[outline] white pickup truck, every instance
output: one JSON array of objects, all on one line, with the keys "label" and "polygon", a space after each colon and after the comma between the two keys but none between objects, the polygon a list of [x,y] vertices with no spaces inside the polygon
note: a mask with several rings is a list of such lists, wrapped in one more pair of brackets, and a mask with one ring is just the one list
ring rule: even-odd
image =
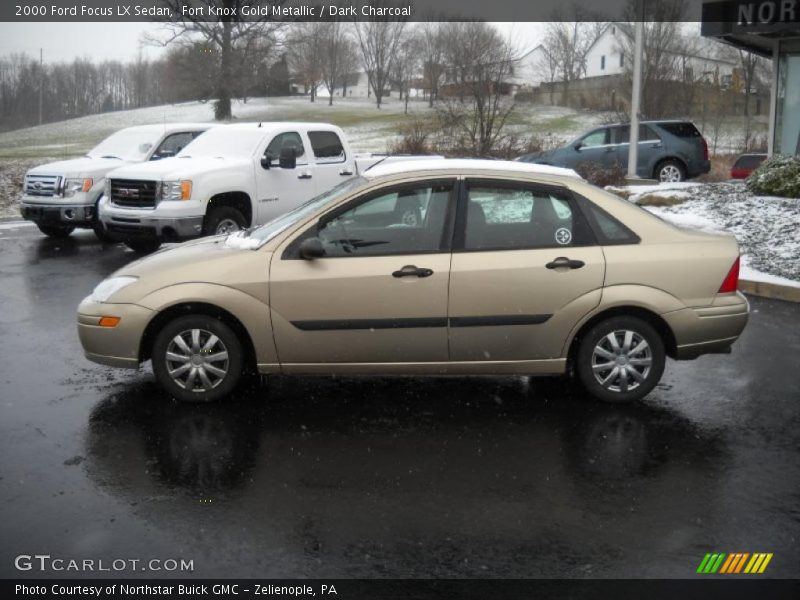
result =
[{"label": "white pickup truck", "polygon": [[175,123],[167,124],[136,126],[120,130],[107,138],[81,158],[66,160],[38,166],[28,171],[25,177],[20,203],[21,217],[35,222],[41,231],[50,237],[63,237],[68,235],[76,228],[92,228],[101,240],[107,239],[97,219],[96,205],[105,188],[105,178],[107,173],[125,164],[160,160],[174,155],[201,133],[210,128],[212,124]]},{"label": "white pickup truck", "polygon": [[224,234],[267,222],[379,162],[411,159],[405,156],[357,155],[353,153],[341,129],[333,125],[316,123],[265,122],[222,125],[211,129],[195,140],[174,157],[154,163],[126,166],[108,174],[105,196],[99,202],[99,216],[107,236],[123,241],[136,252],[152,252],[164,241],[177,241],[205,235]]}]

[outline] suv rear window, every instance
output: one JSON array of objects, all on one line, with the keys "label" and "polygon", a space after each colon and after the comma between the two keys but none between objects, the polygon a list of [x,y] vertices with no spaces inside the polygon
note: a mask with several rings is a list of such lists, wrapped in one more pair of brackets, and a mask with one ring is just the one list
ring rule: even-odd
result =
[{"label": "suv rear window", "polygon": [[738,158],[733,166],[734,169],[740,168],[751,169],[757,168],[766,158],[766,154],[752,154],[748,155],[743,155]]},{"label": "suv rear window", "polygon": [[671,134],[681,138],[686,138],[701,137],[701,135],[693,123],[689,122],[671,122],[667,123],[658,123],[658,126]]},{"label": "suv rear window", "polygon": [[314,156],[319,159],[318,163],[330,163],[343,162],[345,159],[345,154],[343,146],[337,134],[331,131],[309,131],[308,136],[312,146]]}]

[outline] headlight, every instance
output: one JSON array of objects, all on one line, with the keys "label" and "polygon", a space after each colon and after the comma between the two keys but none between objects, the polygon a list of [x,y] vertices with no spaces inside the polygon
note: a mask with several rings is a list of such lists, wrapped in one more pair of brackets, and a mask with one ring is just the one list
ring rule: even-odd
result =
[{"label": "headlight", "polygon": [[93,184],[93,180],[90,178],[67,178],[64,183],[63,190],[63,197],[70,197],[79,192],[88,192],[91,188]]},{"label": "headlight", "polygon": [[128,276],[120,276],[106,279],[96,286],[88,299],[93,302],[106,302],[112,295],[138,280],[136,277]]},{"label": "headlight", "polygon": [[160,198],[161,201],[175,201],[188,200],[191,198],[192,186],[192,182],[189,180],[183,180],[181,181],[165,181],[161,183]]}]

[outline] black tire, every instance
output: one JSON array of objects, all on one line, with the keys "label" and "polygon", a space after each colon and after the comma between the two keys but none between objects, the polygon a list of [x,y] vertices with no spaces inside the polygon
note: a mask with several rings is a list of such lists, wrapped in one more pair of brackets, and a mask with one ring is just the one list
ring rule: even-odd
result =
[{"label": "black tire", "polygon": [[[154,373],[158,381],[169,394],[181,401],[196,402],[210,402],[219,400],[231,394],[237,387],[241,381],[244,364],[244,357],[242,343],[232,329],[223,322],[213,317],[202,315],[192,315],[177,318],[167,324],[160,332],[154,341],[151,358]],[[168,350],[172,355],[179,354],[191,355],[193,360],[185,362],[167,359]],[[212,356],[220,356],[224,352],[227,358],[205,363],[197,357]],[[200,348],[201,351],[188,353],[174,342],[180,335],[191,352]],[[190,366],[174,378],[170,373],[170,367],[174,371],[185,364]],[[211,335],[216,336],[219,340],[204,353],[202,349],[211,341]],[[192,331],[199,331],[197,345],[192,344]],[[200,373],[201,368],[211,387],[205,386]],[[190,380],[192,371],[196,371],[194,377]],[[224,371],[224,375],[219,376],[218,371]],[[216,369],[213,373],[210,367]]]},{"label": "black tire", "polygon": [[137,238],[133,239],[127,239],[124,243],[135,252],[138,254],[148,254],[156,251],[161,246],[161,241],[155,238]]},{"label": "black tire", "polygon": [[99,219],[95,218],[92,227],[94,233],[97,238],[101,243],[105,244],[110,243],[114,243],[116,240],[108,234]]},{"label": "black tire", "polygon": [[56,238],[66,238],[74,231],[75,227],[73,226],[51,225],[37,223],[37,226],[41,232],[49,237]]},{"label": "black tire", "polygon": [[[592,396],[602,401],[616,403],[627,403],[639,400],[647,395],[661,379],[665,365],[665,354],[664,343],[657,331],[647,322],[637,317],[619,316],[609,318],[595,325],[582,337],[575,359],[575,370],[584,389]],[[624,351],[626,332],[632,332],[630,347],[633,351],[643,341],[647,343],[647,348],[627,355]],[[613,334],[621,351],[615,350],[609,336]],[[598,378],[604,379],[609,377],[604,386]],[[608,363],[609,369],[601,368]],[[608,356],[599,353],[604,350]],[[621,379],[624,373],[626,382]]]},{"label": "black tire", "polygon": [[[245,218],[239,210],[228,206],[222,206],[212,209],[205,220],[204,235],[219,235],[234,232],[232,222],[240,230],[245,229],[247,225]],[[218,231],[226,225],[229,227],[224,231]]]},{"label": "black tire", "polygon": [[686,180],[687,174],[685,166],[679,161],[675,159],[667,159],[658,163],[654,171],[654,178],[661,182],[681,182]]}]

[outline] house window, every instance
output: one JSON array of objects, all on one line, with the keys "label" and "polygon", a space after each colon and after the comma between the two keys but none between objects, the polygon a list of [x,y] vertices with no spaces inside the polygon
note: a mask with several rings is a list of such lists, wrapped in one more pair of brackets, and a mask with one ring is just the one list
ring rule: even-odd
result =
[{"label": "house window", "polygon": [[605,68],[605,55],[601,56],[601,64],[600,66],[601,70],[604,70]]},{"label": "house window", "polygon": [[620,53],[619,60],[619,67],[624,67],[624,53]]}]

